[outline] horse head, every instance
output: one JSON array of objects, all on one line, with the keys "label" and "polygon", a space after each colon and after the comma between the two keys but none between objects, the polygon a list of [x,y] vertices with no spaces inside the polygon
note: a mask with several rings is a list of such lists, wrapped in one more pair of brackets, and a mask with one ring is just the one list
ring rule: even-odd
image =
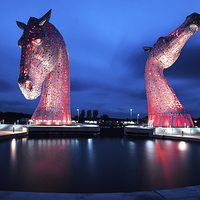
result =
[{"label": "horse head", "polygon": [[144,51],[149,52],[150,52],[149,58],[151,59],[151,62],[153,62],[164,68],[168,68],[169,67],[176,61],[180,54],[182,48],[189,37],[198,31],[200,24],[200,15],[196,13],[190,14],[192,15],[187,16],[185,21],[184,22],[177,30],[173,32],[169,35],[165,37],[160,37],[153,47],[143,47]]},{"label": "horse head", "polygon": [[21,90],[24,95],[26,99],[36,99],[41,93],[42,84],[47,76],[54,70],[56,63],[58,59],[59,51],[59,44],[60,46],[59,38],[63,36],[57,36],[59,33],[53,25],[49,23],[51,13],[50,9],[44,16],[39,19],[32,17],[31,16],[27,24],[27,25],[21,22],[17,22],[18,27],[23,30],[23,33],[17,44],[21,47],[20,73],[18,83]]}]

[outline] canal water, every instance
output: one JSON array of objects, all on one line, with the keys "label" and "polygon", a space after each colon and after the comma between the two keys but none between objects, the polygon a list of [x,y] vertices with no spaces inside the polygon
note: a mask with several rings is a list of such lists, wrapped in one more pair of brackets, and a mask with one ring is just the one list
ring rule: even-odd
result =
[{"label": "canal water", "polygon": [[49,138],[43,139],[39,138],[31,139],[26,138],[18,139],[13,139],[9,141],[0,141],[0,190],[39,192],[60,192],[77,193],[110,192],[127,192],[162,189],[167,189],[200,184],[200,143],[188,143],[181,141],[139,139],[135,138],[115,137],[99,137],[87,138],[81,137],[79,138]]}]

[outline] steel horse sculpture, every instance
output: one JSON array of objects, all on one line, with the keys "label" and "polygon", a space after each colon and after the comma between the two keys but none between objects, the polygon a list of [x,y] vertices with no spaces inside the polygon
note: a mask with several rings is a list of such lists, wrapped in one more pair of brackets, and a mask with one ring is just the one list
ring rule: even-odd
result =
[{"label": "steel horse sculpture", "polygon": [[68,52],[63,38],[57,29],[49,22],[51,13],[50,9],[43,17],[39,19],[32,17],[30,17],[27,25],[17,21],[17,26],[23,30],[23,36],[19,39],[18,44],[21,48],[20,74],[18,81],[19,86],[26,99],[32,100],[37,98],[41,93],[42,84],[44,84],[40,101],[31,119],[33,124],[56,125],[62,125],[71,124],[70,99],[70,86],[69,63]]},{"label": "steel horse sculpture", "polygon": [[182,105],[178,99],[174,91],[170,85],[167,81],[163,74],[163,70],[170,67],[177,59],[179,57],[181,50],[186,42],[190,37],[192,35],[198,31],[200,24],[200,14],[194,13],[187,17],[183,24],[174,31],[169,35],[165,37],[160,37],[153,47],[143,47],[144,51],[150,52],[146,63],[144,76],[145,78],[146,93],[147,97],[148,109],[148,125],[153,126],[170,127],[194,127],[192,119],[190,115],[187,111]]}]

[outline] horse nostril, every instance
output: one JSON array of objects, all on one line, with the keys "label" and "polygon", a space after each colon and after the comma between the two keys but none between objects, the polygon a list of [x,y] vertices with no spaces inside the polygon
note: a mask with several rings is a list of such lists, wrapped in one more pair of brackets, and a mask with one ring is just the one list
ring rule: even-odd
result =
[{"label": "horse nostril", "polygon": [[31,90],[32,90],[33,85],[31,81],[26,81],[26,89]]}]

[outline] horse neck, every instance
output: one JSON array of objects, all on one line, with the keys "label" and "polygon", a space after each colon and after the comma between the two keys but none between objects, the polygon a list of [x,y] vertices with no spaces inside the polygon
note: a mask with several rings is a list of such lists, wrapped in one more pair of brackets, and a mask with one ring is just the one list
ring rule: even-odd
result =
[{"label": "horse neck", "polygon": [[145,82],[148,105],[148,109],[150,113],[151,112],[162,113],[167,111],[174,112],[184,109],[177,97],[174,91],[170,85],[167,81],[163,74],[163,67],[155,64],[153,63],[149,60],[148,59],[145,68]]},{"label": "horse neck", "polygon": [[70,93],[70,85],[69,66],[69,61],[66,46],[61,47],[59,50],[58,60],[54,69],[51,73],[49,73],[44,82],[42,95],[41,98],[45,103],[46,104],[50,106],[65,106],[69,104],[71,102],[68,102],[70,98],[69,99]]}]

